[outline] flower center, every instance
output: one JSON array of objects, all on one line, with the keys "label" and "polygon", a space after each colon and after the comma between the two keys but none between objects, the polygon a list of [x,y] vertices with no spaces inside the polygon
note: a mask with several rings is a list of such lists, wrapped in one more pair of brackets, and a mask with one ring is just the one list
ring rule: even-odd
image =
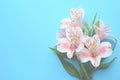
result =
[{"label": "flower center", "polygon": [[72,38],[71,36],[71,41],[74,42],[76,42],[78,40],[78,36],[73,36]]},{"label": "flower center", "polygon": [[92,56],[96,56],[97,55],[96,52],[97,48],[97,44],[95,43],[93,43],[89,45],[88,48],[91,52],[92,54]]},{"label": "flower center", "polygon": [[79,36],[76,35],[72,37],[71,36],[71,40],[72,44],[77,45],[78,45],[79,40]]}]

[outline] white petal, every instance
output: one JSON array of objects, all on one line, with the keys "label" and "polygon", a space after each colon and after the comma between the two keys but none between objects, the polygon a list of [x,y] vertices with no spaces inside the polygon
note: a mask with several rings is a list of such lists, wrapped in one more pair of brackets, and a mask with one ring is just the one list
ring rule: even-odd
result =
[{"label": "white petal", "polygon": [[76,35],[79,35],[81,38],[83,36],[83,32],[81,28],[78,26],[76,28],[75,26]]},{"label": "white petal", "polygon": [[82,22],[84,15],[84,10],[81,8],[77,8],[75,9],[71,9],[70,14],[71,14],[72,24],[73,26],[77,26],[82,27]]},{"label": "white petal", "polygon": [[109,57],[112,53],[112,51],[111,44],[108,42],[102,42],[100,45],[100,49],[97,51],[99,51],[98,54],[100,56],[103,58]]},{"label": "white petal", "polygon": [[109,25],[106,24],[101,21],[100,22],[100,26],[98,27],[94,26],[95,30],[95,33],[99,35],[100,39],[102,40],[109,37],[107,36],[110,36],[109,32],[110,34],[110,29]]},{"label": "white petal", "polygon": [[81,41],[83,37],[83,33],[81,28],[79,27],[74,27],[70,26],[72,27],[67,27],[66,30],[66,36],[71,42],[71,38],[74,37],[79,37],[79,38]]},{"label": "white petal", "polygon": [[72,28],[71,27],[67,27],[66,30],[65,29],[67,39],[71,40],[71,38],[73,35]]},{"label": "white petal", "polygon": [[82,64],[83,63],[87,62],[91,60],[91,55],[89,51],[85,48],[83,49],[79,52],[76,53],[78,59],[81,60]]},{"label": "white petal", "polygon": [[67,57],[71,59],[73,57],[73,53],[75,52],[71,51],[68,51],[67,53]]},{"label": "white petal", "polygon": [[100,65],[101,59],[101,57],[99,56],[95,56],[97,57],[92,57],[90,61],[91,61],[92,65],[96,68]]},{"label": "white petal", "polygon": [[70,26],[71,22],[71,19],[69,18],[64,18],[66,19],[61,20],[61,24],[60,28],[64,29],[65,28],[69,26]]},{"label": "white petal", "polygon": [[99,27],[95,25],[93,25],[95,30],[95,32],[97,35],[100,34],[100,27]]},{"label": "white petal", "polygon": [[[100,40],[98,35],[94,35],[93,37],[88,37],[87,35],[85,43],[86,47],[90,50],[92,49],[91,46],[95,46],[96,50],[98,48],[100,44]],[[96,51],[95,49],[94,51]]]},{"label": "white petal", "polygon": [[62,38],[66,38],[65,30],[63,29],[61,30],[60,31],[56,33],[56,36],[57,40],[61,39]]},{"label": "white petal", "polygon": [[104,22],[100,21],[100,28],[104,29],[102,30],[108,32],[109,33],[110,32],[110,28],[109,25],[105,24]]},{"label": "white petal", "polygon": [[94,35],[93,38],[93,42],[96,42],[97,45],[100,45],[100,40],[98,35]]},{"label": "white petal", "polygon": [[83,18],[85,13],[84,10],[85,9],[79,8],[74,8],[76,9],[72,9],[70,10],[71,18],[74,18],[79,17]]},{"label": "white petal", "polygon": [[70,45],[69,41],[65,38],[63,38],[58,41],[57,50],[61,52],[66,52],[70,50],[71,43]]},{"label": "white petal", "polygon": [[78,47],[77,46],[76,52],[80,52],[84,47],[84,44],[81,42]]}]

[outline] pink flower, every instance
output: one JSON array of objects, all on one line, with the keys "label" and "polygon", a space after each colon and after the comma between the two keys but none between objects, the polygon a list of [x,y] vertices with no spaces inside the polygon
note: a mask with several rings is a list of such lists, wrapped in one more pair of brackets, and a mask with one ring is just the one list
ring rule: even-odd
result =
[{"label": "pink flower", "polygon": [[86,39],[86,43],[85,44],[86,48],[83,48],[80,52],[76,53],[76,54],[78,58],[79,59],[80,59],[82,63],[84,63],[90,61],[94,67],[98,67],[100,64],[101,58],[105,58],[111,55],[112,54],[112,50],[111,45],[109,42],[101,42],[100,44],[100,40],[98,36],[99,35],[95,35],[92,37],[87,37]]},{"label": "pink flower", "polygon": [[72,58],[74,53],[75,52],[79,52],[84,46],[82,42],[83,35],[82,31],[80,27],[67,27],[65,30],[66,37],[58,38],[57,50],[63,53],[66,52],[67,52],[67,56],[68,58]]},{"label": "pink flower", "polygon": [[70,14],[71,14],[71,18],[66,18],[62,20],[61,19],[61,24],[60,28],[63,28],[61,29],[68,27],[68,26],[72,26],[77,27],[75,26],[79,27],[77,26],[82,27],[82,22],[84,15],[84,10],[81,8],[77,8],[79,9],[71,9]]},{"label": "pink flower", "polygon": [[111,37],[109,33],[110,33],[110,27],[102,22],[101,20],[99,23],[99,26],[94,25],[95,31],[95,32],[100,38],[100,40],[104,40],[103,39]]}]

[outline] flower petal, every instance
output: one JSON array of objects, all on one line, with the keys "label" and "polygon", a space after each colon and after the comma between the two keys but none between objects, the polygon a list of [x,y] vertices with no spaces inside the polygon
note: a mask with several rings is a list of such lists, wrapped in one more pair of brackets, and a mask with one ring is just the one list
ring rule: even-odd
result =
[{"label": "flower petal", "polygon": [[80,52],[84,47],[84,45],[81,41],[81,43],[79,43],[79,45],[76,50],[76,52]]},{"label": "flower petal", "polygon": [[74,52],[72,51],[68,51],[67,53],[67,57],[71,59],[73,56]]},{"label": "flower petal", "polygon": [[100,44],[100,40],[98,35],[94,35],[93,37],[89,37],[87,36],[85,41],[84,41],[86,46],[91,52],[95,52],[99,46]]},{"label": "flower petal", "polygon": [[91,55],[89,51],[87,51],[89,50],[85,48],[81,50],[81,51],[76,53],[78,59],[81,60],[82,64],[83,63],[87,62],[91,60]]},{"label": "flower petal", "polygon": [[71,27],[67,27],[66,30],[66,36],[71,42],[71,39],[76,38],[81,41],[83,37],[83,33],[81,28],[79,27],[75,27],[69,26]]},{"label": "flower petal", "polygon": [[96,57],[92,57],[90,61],[91,61],[91,62],[94,67],[98,67],[100,65],[101,57],[99,56],[94,56]]},{"label": "flower petal", "polygon": [[100,45],[100,50],[99,48],[98,52],[99,50],[98,55],[102,57],[100,58],[105,58],[111,55],[112,53],[112,48],[110,43],[108,42],[102,42]]},{"label": "flower petal", "polygon": [[69,18],[64,18],[66,19],[61,20],[61,24],[60,28],[64,29],[65,28],[69,26],[70,26],[71,22],[71,19]]},{"label": "flower petal", "polygon": [[84,16],[84,10],[81,8],[77,8],[79,9],[71,9],[70,14],[71,14],[72,24],[73,26],[77,26],[82,27],[82,20]]},{"label": "flower petal", "polygon": [[100,20],[100,24],[101,25],[97,26],[94,25],[95,32],[98,36],[99,34],[100,40],[102,40],[109,37],[110,36],[109,32],[110,34],[110,29],[109,25],[106,24],[101,21]]},{"label": "flower petal", "polygon": [[58,41],[57,50],[61,52],[68,52],[70,49],[71,44],[69,42],[66,38],[63,38]]},{"label": "flower petal", "polygon": [[61,29],[60,31],[56,33],[56,37],[58,40],[62,38],[66,38],[65,29]]},{"label": "flower petal", "polygon": [[84,10],[85,9],[79,8],[75,8],[70,10],[71,18],[83,18],[85,13]]}]

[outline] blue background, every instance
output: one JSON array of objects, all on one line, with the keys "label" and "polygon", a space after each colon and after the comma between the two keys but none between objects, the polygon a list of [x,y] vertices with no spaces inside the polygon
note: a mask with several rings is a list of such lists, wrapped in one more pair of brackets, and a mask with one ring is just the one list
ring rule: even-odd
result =
[{"label": "blue background", "polygon": [[117,56],[118,58],[117,59],[108,69],[95,72],[94,76],[94,80],[120,80],[120,48],[119,50],[120,45],[119,40],[120,40],[119,35],[120,37],[120,11],[119,9],[120,5],[120,1],[118,0],[0,0],[0,80],[79,80],[75,78],[66,73],[57,57],[52,51],[47,48],[49,47],[53,47],[56,43],[57,42],[55,34],[59,29],[60,24],[60,20],[67,17],[70,17],[69,12],[71,8],[73,8],[84,7],[86,14],[84,19],[89,21],[89,24],[93,19],[93,17],[96,12],[98,12],[100,17],[104,22],[109,24],[111,27],[112,32],[110,33],[113,35],[118,39],[118,43],[116,48],[112,56],[108,58],[108,60],[113,58]]}]

